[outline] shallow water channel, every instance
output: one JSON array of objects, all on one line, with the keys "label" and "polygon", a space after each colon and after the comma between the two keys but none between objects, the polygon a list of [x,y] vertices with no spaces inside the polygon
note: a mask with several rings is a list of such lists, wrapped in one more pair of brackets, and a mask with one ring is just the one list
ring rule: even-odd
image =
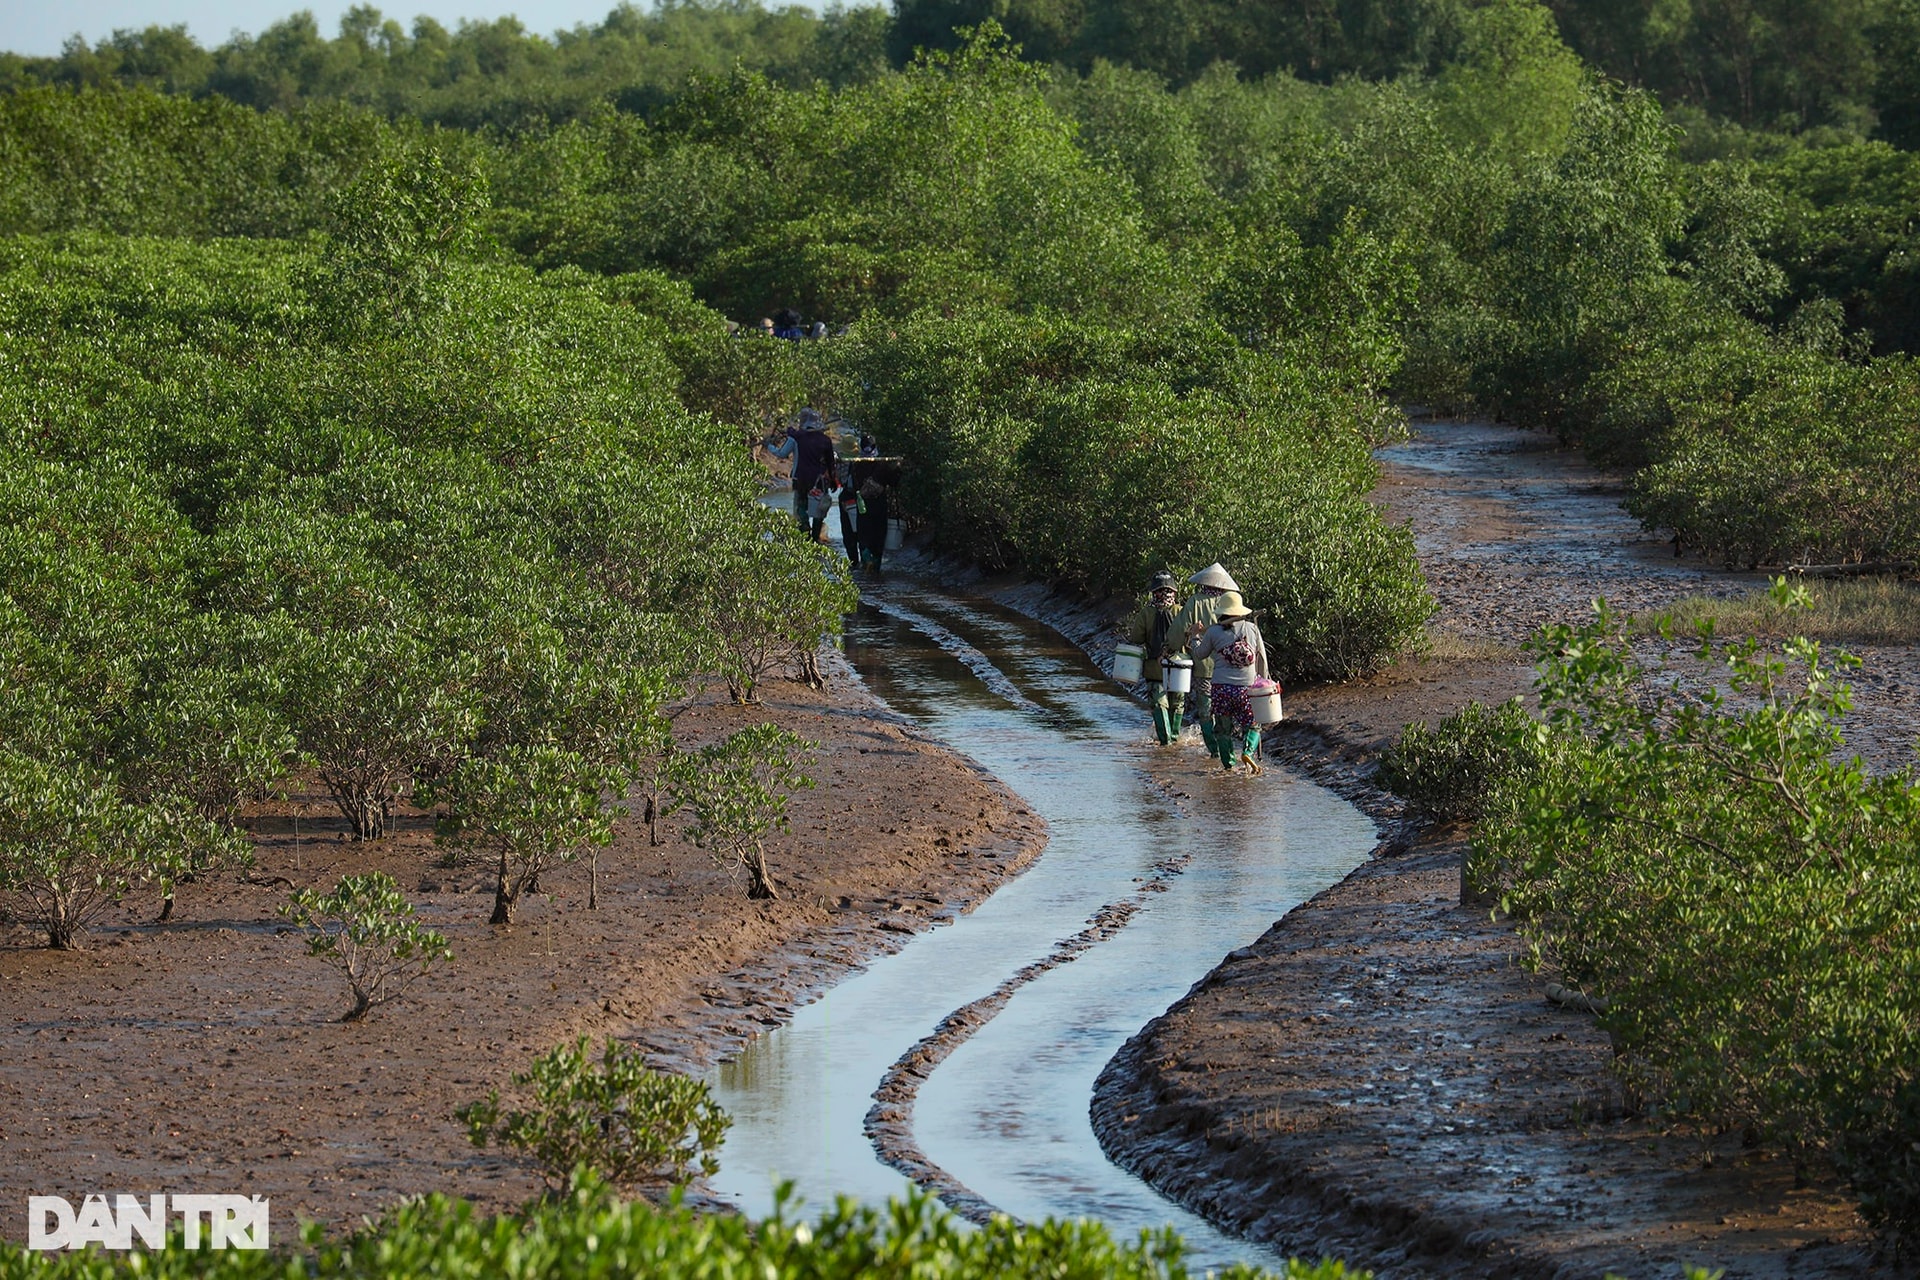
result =
[{"label": "shallow water channel", "polygon": [[862,1124],[886,1068],[955,1009],[983,995],[1081,929],[1102,906],[1136,899],[1140,907],[1118,933],[1027,984],[924,1082],[914,1112],[914,1134],[925,1156],[994,1206],[1019,1218],[1099,1216],[1124,1240],[1143,1228],[1173,1223],[1203,1265],[1276,1261],[1257,1247],[1221,1234],[1106,1160],[1091,1131],[1087,1108],[1095,1076],[1121,1044],[1236,948],[1254,940],[1281,914],[1357,866],[1376,839],[1371,822],[1333,794],[1273,767],[1260,779],[1221,776],[1194,741],[1166,751],[1153,747],[1144,710],[1057,633],[994,603],[899,578],[863,585],[863,603],[846,628],[846,656],[876,695],[1007,782],[1050,824],[1045,855],[979,908],[843,981],[715,1074],[718,1097],[734,1119],[714,1187],[753,1215],[769,1211],[775,1182],[787,1178],[815,1211],[841,1194],[876,1203],[906,1190],[906,1178],[879,1162]]}]

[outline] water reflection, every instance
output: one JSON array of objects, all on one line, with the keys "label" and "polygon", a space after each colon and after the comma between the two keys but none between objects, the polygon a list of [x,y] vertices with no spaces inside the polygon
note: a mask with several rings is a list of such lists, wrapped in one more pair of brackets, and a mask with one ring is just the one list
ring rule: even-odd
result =
[{"label": "water reflection", "polygon": [[915,1133],[925,1154],[984,1198],[1019,1217],[1099,1215],[1124,1239],[1143,1227],[1174,1223],[1206,1264],[1276,1260],[1188,1215],[1103,1158],[1086,1117],[1093,1078],[1125,1039],[1180,996],[1228,951],[1256,939],[1277,916],[1357,866],[1375,837],[1370,822],[1332,794],[1272,770],[1261,780],[1218,776],[1195,745],[1162,751],[1151,747],[1145,713],[1054,632],[984,600],[952,596],[899,580],[874,589],[846,630],[846,654],[875,693],[993,771],[1049,822],[1050,846],[1036,866],[954,926],[936,930],[839,985],[718,1073],[719,1098],[735,1117],[716,1187],[754,1214],[768,1210],[775,1179],[791,1178],[814,1206],[842,1193],[873,1201],[904,1190],[905,1180],[878,1162],[861,1129],[872,1091],[889,1065],[952,1009],[979,997],[1080,927],[1099,906],[1132,896],[1164,859],[1192,858],[1118,935],[1027,985],[921,1087]]}]

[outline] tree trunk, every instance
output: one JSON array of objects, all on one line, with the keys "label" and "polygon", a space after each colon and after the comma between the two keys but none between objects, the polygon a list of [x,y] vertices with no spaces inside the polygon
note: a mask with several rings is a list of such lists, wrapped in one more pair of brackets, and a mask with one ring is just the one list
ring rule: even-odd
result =
[{"label": "tree trunk", "polygon": [[774,887],[768,870],[763,851],[756,846],[748,850],[745,860],[750,876],[749,898],[756,900],[778,900],[779,895]]},{"label": "tree trunk", "polygon": [[589,854],[589,895],[587,905],[588,909],[597,909],[597,865],[598,851],[596,847]]},{"label": "tree trunk", "polygon": [[497,874],[495,903],[489,923],[495,925],[511,925],[516,895],[509,887],[508,862],[507,854],[503,851],[500,856]]},{"label": "tree trunk", "polygon": [[162,908],[155,923],[164,923],[172,920],[175,904],[174,888],[170,886],[165,891]]},{"label": "tree trunk", "polygon": [[81,950],[76,923],[71,916],[68,904],[62,899],[56,899],[55,907],[46,921],[49,948],[60,950]]},{"label": "tree trunk", "polygon": [[357,839],[364,841],[378,840],[384,834],[385,826],[383,819],[383,802],[370,795],[363,800],[361,807],[361,818],[356,831]]},{"label": "tree trunk", "polygon": [[361,1020],[367,1013],[372,1005],[367,993],[356,989],[353,993],[355,1002],[353,1007],[338,1020],[343,1023]]}]

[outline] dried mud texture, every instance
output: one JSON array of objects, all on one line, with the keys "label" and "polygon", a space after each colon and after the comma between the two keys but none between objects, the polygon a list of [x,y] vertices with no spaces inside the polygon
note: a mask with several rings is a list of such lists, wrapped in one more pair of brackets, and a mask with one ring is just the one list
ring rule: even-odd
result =
[{"label": "dried mud texture", "polygon": [[[1683,1263],[1723,1267],[1731,1278],[1902,1274],[1882,1257],[1840,1187],[1797,1187],[1787,1160],[1728,1138],[1676,1133],[1625,1115],[1607,1040],[1589,1017],[1548,1003],[1544,979],[1519,966],[1520,943],[1509,926],[1459,902],[1460,834],[1416,829],[1371,781],[1378,755],[1410,721],[1433,722],[1472,699],[1490,703],[1528,692],[1531,672],[1513,645],[1543,622],[1583,620],[1595,595],[1644,611],[1690,594],[1742,594],[1765,581],[1674,558],[1669,544],[1648,542],[1617,504],[1619,486],[1539,438],[1482,424],[1433,423],[1388,456],[1378,498],[1393,519],[1409,519],[1441,609],[1437,624],[1482,656],[1412,663],[1342,686],[1288,691],[1288,722],[1270,737],[1272,755],[1351,799],[1383,826],[1380,856],[1283,919],[1130,1041],[1099,1078],[1091,1110],[1104,1149],[1169,1195],[1220,1223],[1293,1254],[1339,1256],[1386,1276],[1675,1276]],[[1901,760],[1919,664],[1908,648],[1870,653],[1882,676],[1858,697],[1849,740],[1883,765]]]},{"label": "dried mud texture", "polygon": [[[698,742],[767,718],[820,742],[814,789],[795,795],[792,830],[769,845],[782,900],[763,904],[676,834],[652,849],[643,824],[630,822],[601,858],[600,909],[587,911],[584,866],[550,874],[509,930],[487,926],[492,890],[483,866],[442,867],[425,815],[401,818],[397,835],[369,846],[350,843],[322,795],[309,790],[254,817],[259,877],[327,887],[344,872],[389,871],[432,925],[448,934],[456,959],[358,1025],[332,1022],[347,1006],[344,984],[275,918],[287,890],[222,881],[182,887],[175,923],[156,927],[157,895],[137,895],[92,933],[86,952],[52,953],[17,925],[0,935],[0,1099],[0,1205],[22,1206],[30,1194],[190,1191],[270,1195],[279,1239],[302,1217],[342,1230],[400,1197],[436,1190],[466,1196],[488,1211],[518,1204],[539,1189],[537,1175],[517,1158],[471,1147],[452,1110],[488,1092],[550,1046],[581,1034],[634,1039],[668,1065],[698,1067],[776,1022],[834,978],[979,901],[1039,853],[1045,828],[1023,803],[971,763],[930,741],[842,675],[825,694],[782,682],[766,686],[758,709],[702,704],[681,718],[682,735]],[[0,1233],[17,1240],[23,1219],[6,1213]]]}]

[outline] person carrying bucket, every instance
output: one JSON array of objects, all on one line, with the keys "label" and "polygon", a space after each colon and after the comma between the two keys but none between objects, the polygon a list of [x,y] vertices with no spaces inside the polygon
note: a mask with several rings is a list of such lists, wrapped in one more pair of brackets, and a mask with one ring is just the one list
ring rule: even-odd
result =
[{"label": "person carrying bucket", "polygon": [[[1174,575],[1164,570],[1156,572],[1150,580],[1148,599],[1134,611],[1125,628],[1126,643],[1116,648],[1116,678],[1129,668],[1145,680],[1157,743],[1167,746],[1177,740],[1183,711],[1179,702],[1185,695],[1167,693],[1162,678],[1162,658],[1178,654],[1185,640],[1176,623],[1177,594]],[[1123,665],[1130,656],[1135,662]]]},{"label": "person carrying bucket", "polygon": [[1259,760],[1260,733],[1253,704],[1255,692],[1272,687],[1263,639],[1238,591],[1221,595],[1215,622],[1189,646],[1194,657],[1214,660],[1209,705],[1213,720],[1213,738],[1224,769],[1230,771],[1236,766],[1236,757],[1243,754],[1249,775],[1263,772]]},{"label": "person carrying bucket", "polygon": [[[1176,628],[1183,641],[1190,641],[1204,632],[1217,620],[1222,601],[1228,593],[1239,593],[1238,585],[1220,562],[1216,562],[1189,577],[1188,582],[1198,588],[1176,617]],[[1204,742],[1209,754],[1218,754],[1219,747],[1215,740],[1210,708],[1210,681],[1213,664],[1210,659],[1196,657],[1192,675],[1192,690],[1185,702],[1188,718],[1199,722]],[[1176,737],[1182,726],[1175,724]]]},{"label": "person carrying bucket", "polygon": [[823,475],[832,478],[837,474],[837,461],[832,440],[819,413],[810,406],[801,411],[798,429],[790,429],[777,444],[769,442],[769,451],[774,458],[792,459],[793,514],[801,527],[818,539],[826,512],[816,515],[809,509],[812,490]]}]

